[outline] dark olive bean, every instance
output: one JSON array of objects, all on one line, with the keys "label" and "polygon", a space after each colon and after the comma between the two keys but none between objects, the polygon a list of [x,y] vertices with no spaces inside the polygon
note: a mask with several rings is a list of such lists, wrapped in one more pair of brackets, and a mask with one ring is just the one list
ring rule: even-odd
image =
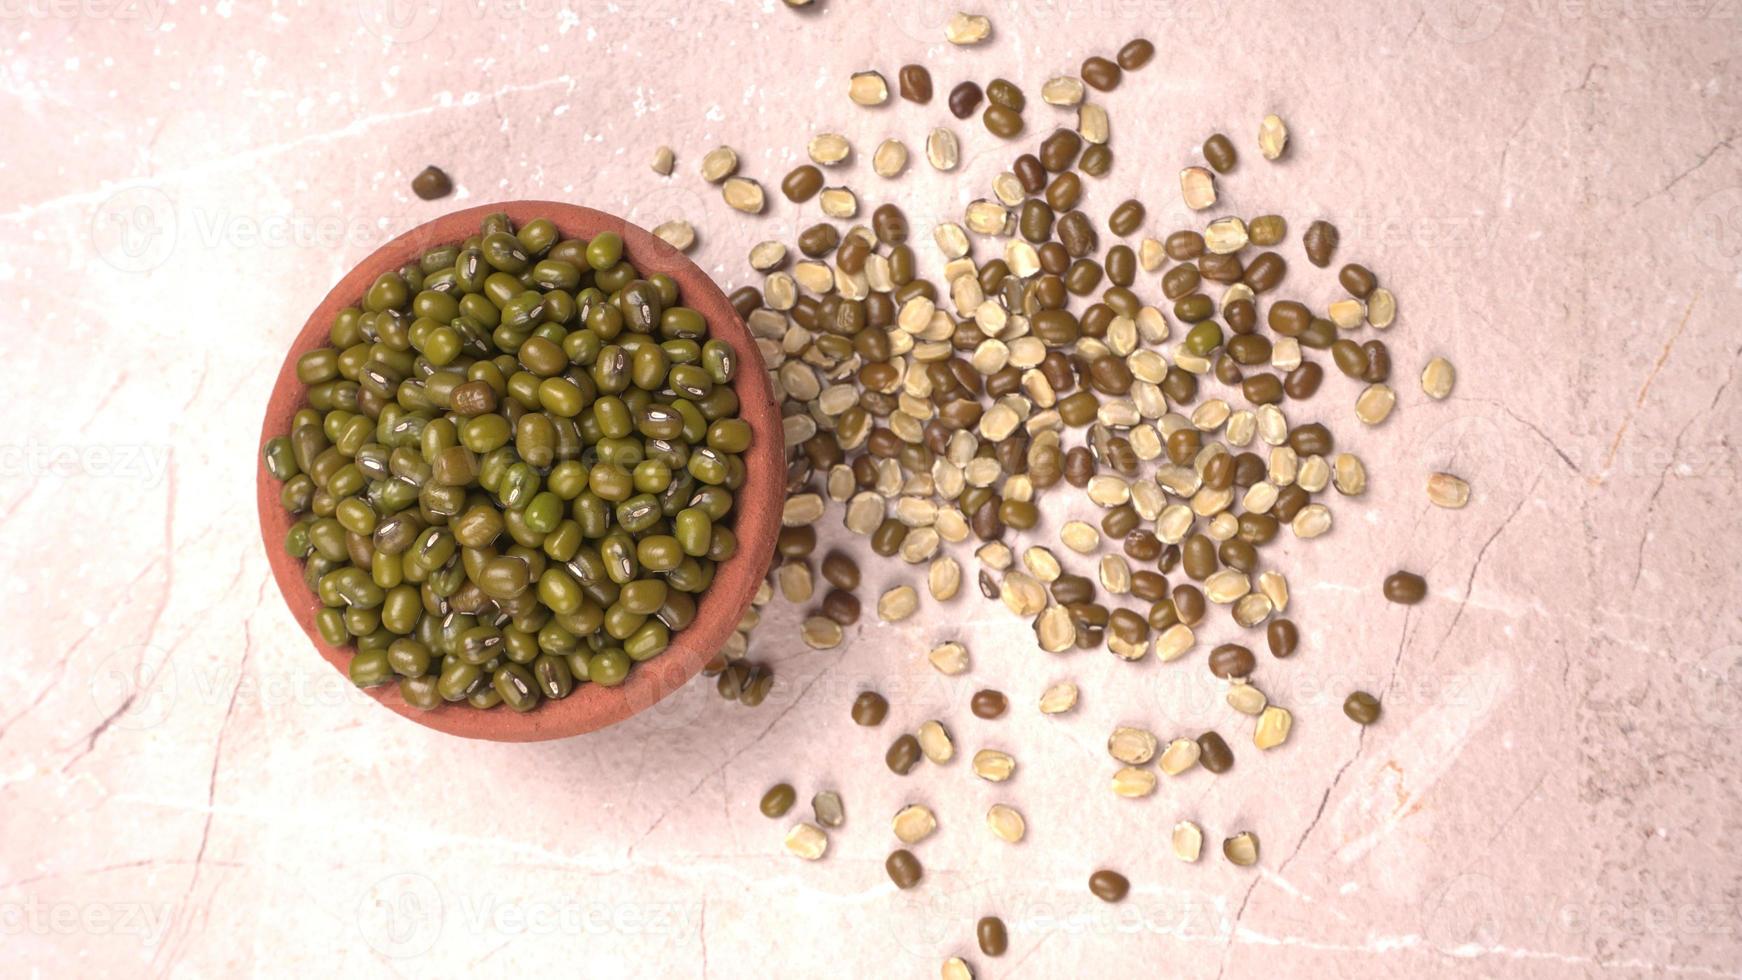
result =
[{"label": "dark olive bean", "polygon": [[1237,159],[1237,152],[1231,139],[1222,133],[1214,133],[1203,143],[1202,152],[1207,162],[1219,173],[1227,173],[1234,169]]},{"label": "dark olive bean", "polygon": [[433,200],[445,197],[453,191],[452,182],[448,175],[439,168],[432,165],[427,167],[416,175],[411,182],[412,190],[417,197],[424,200]]},{"label": "dark olive bean", "polygon": [[886,873],[899,889],[910,889],[917,885],[923,877],[923,869],[919,861],[911,852],[904,849],[897,849],[890,854],[886,860]]},{"label": "dark olive bean", "polygon": [[1381,705],[1377,698],[1365,691],[1357,691],[1349,694],[1343,705],[1343,711],[1347,717],[1363,726],[1375,723],[1381,714]]},{"label": "dark olive bean", "polygon": [[1328,266],[1339,242],[1339,234],[1334,225],[1322,220],[1315,220],[1307,229],[1302,238],[1303,247],[1310,261],[1320,269]]}]

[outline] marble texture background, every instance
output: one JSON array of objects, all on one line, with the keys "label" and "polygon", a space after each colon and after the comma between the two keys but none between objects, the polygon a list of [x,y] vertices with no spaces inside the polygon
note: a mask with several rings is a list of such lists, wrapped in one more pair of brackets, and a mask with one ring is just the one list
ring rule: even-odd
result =
[{"label": "marble texture background", "polygon": [[[1742,976],[1736,741],[1742,636],[1735,604],[1742,280],[1742,10],[1723,0],[1431,0],[1279,6],[1234,0],[990,1],[995,40],[972,51],[942,43],[943,4],[830,0],[801,17],[774,0],[355,0],[351,4],[16,0],[0,8],[0,250],[8,419],[0,450],[0,617],[12,625],[0,676],[0,967],[8,976],[467,976],[533,970],[585,976],[933,976],[946,955],[967,954],[982,976]],[[973,594],[897,626],[859,625],[839,652],[812,653],[795,640],[800,611],[775,602],[754,645],[780,678],[766,705],[744,710],[696,683],[632,722],[587,738],[529,747],[455,742],[380,711],[313,655],[272,589],[251,513],[258,417],[283,346],[331,282],[378,243],[452,205],[549,197],[615,210],[647,225],[682,215],[702,229],[696,259],[729,287],[751,281],[745,250],[817,219],[781,199],[758,221],[738,220],[694,174],[703,151],[727,142],[771,191],[817,130],[846,132],[862,152],[846,176],[868,202],[898,198],[922,231],[979,195],[1011,151],[943,112],[941,94],[961,78],[1012,77],[1029,91],[1031,132],[1054,124],[1038,84],[1141,33],[1158,41],[1156,62],[1109,97],[1118,165],[1087,203],[1097,217],[1133,193],[1150,205],[1150,234],[1182,218],[1174,174],[1209,131],[1226,129],[1247,157],[1223,193],[1233,211],[1328,218],[1401,299],[1393,347],[1401,405],[1385,427],[1356,431],[1352,384],[1333,377],[1315,404],[1370,466],[1370,494],[1336,502],[1337,530],[1312,546],[1281,549],[1306,643],[1294,661],[1264,664],[1261,683],[1298,718],[1291,743],[1260,758],[1201,666],[1040,654],[1023,624]],[[1240,759],[1228,776],[1188,773],[1142,802],[1111,797],[1104,734],[1119,722],[1170,732],[1220,726]],[[948,719],[963,748],[1005,747],[1021,760],[1017,779],[999,788],[972,779],[963,760],[895,780],[880,765],[889,738],[929,716]],[[789,858],[756,799],[777,780],[842,792],[850,817],[819,865]],[[923,888],[898,894],[883,873],[888,814],[912,800],[939,811]],[[939,122],[964,136],[963,172],[947,182],[917,163],[898,186],[876,179],[864,157],[886,135],[918,147]],[[941,100],[867,112],[844,98],[849,72],[929,63]],[[1259,869],[1173,861],[1166,836],[1179,817],[1196,819],[1211,840],[1250,827],[1265,844]],[[1409,611],[1377,600],[1379,579],[1400,563],[1426,572],[1432,597]],[[1420,486],[1434,468],[1460,471],[1476,488],[1467,511],[1432,509]],[[969,645],[975,671],[956,683],[932,675],[922,653],[948,637]],[[1266,111],[1290,121],[1292,156],[1269,167],[1250,148]],[[865,685],[890,695],[891,722],[876,732],[849,725],[847,703]],[[1028,815],[1028,840],[1001,846],[979,824],[1000,798]],[[1011,951],[997,961],[973,951],[973,919],[991,911],[1011,923]],[[1435,353],[1461,370],[1453,398],[1428,404],[1413,380]],[[408,178],[430,161],[454,174],[459,193],[434,205],[409,196]],[[1033,705],[1045,684],[1067,676],[1085,690],[1075,715],[1043,719]],[[1338,710],[1354,686],[1384,693],[1385,721],[1362,734]],[[1136,886],[1121,906],[1096,903],[1083,884],[1095,866],[1120,867]],[[1012,714],[984,723],[965,710],[980,685],[1009,692]],[[1335,285],[1297,260],[1290,287],[1319,302]],[[646,164],[660,142],[678,149],[678,176],[661,181]],[[905,572],[868,564],[866,600]],[[1048,529],[1082,504],[1049,503]],[[824,540],[853,547],[831,515]]]}]

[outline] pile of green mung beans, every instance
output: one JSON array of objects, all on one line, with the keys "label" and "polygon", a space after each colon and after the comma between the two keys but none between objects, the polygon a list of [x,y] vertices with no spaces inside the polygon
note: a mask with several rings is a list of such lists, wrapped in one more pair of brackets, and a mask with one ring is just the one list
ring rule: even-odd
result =
[{"label": "pile of green mung beans", "polygon": [[528,711],[585,683],[621,685],[635,664],[658,655],[696,617],[697,599],[738,545],[729,523],[752,435],[732,387],[738,359],[664,274],[641,276],[614,231],[572,240],[542,217],[515,229],[505,214],[492,214],[475,235],[379,276],[359,302],[337,314],[325,345],[300,356],[295,373],[307,387],[307,404],[263,450],[266,468],[282,485],[280,501],[297,518],[283,542],[322,603],[315,624],[327,644],[355,646],[348,674],[361,687],[397,682],[406,702],[426,710],[447,702]]}]

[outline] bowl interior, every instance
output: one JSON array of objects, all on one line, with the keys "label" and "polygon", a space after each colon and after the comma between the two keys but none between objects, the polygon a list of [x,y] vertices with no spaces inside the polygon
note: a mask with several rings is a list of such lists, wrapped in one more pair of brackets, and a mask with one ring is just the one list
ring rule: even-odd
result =
[{"label": "bowl interior", "polygon": [[[622,235],[626,256],[644,274],[665,273],[678,283],[682,303],[703,314],[712,336],[730,345],[740,361],[733,387],[740,400],[740,415],[753,428],[752,446],[743,456],[747,479],[736,495],[731,525],[740,543],[737,553],[718,567],[713,582],[699,599],[696,621],[673,636],[666,651],[633,667],[626,682],[614,688],[582,683],[565,700],[547,701],[524,715],[502,706],[482,711],[460,702],[425,711],[407,704],[393,681],[365,690],[381,704],[421,724],[462,737],[507,741],[533,741],[576,735],[610,725],[652,705],[693,678],[733,633],[768,568],[779,527],[784,478],[783,433],[763,362],[746,327],[719,286],[681,253],[638,226],[594,209],[548,201],[519,201],[479,206],[447,214],[410,231],[373,252],[341,280],[310,315],[287,353],[268,402],[260,443],[287,432],[291,417],[304,403],[305,387],[295,375],[299,356],[325,344],[335,315],[344,307],[358,303],[372,281],[438,245],[458,242],[476,232],[487,214],[505,212],[517,227],[540,216],[554,221],[564,237],[589,239],[606,230]],[[302,579],[302,563],[286,554],[282,542],[294,520],[279,504],[279,483],[257,462],[258,511],[264,545],[280,591],[309,640],[333,668],[346,673],[353,649],[328,645],[314,626],[321,602]]]}]

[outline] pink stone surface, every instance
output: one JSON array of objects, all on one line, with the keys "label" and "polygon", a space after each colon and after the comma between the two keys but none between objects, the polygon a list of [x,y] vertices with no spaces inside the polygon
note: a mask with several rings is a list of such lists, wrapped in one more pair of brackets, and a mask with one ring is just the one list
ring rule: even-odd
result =
[{"label": "pink stone surface", "polygon": [[[0,451],[0,612],[12,626],[0,679],[0,971],[10,976],[470,976],[529,970],[586,976],[935,976],[945,956],[963,954],[982,976],[1737,976],[1742,970],[1736,744],[1742,632],[1737,613],[1738,314],[1742,312],[1742,16],[1730,3],[1495,0],[1276,6],[1211,0],[988,3],[995,39],[972,51],[943,43],[944,4],[826,0],[801,17],[774,0],[559,0],[336,5],[20,3],[0,9],[0,279],[6,294],[8,425]],[[794,636],[803,609],[770,604],[753,648],[780,678],[766,705],[745,710],[696,683],[628,725],[538,746],[462,742],[405,722],[354,691],[311,650],[271,585],[251,514],[255,435],[275,367],[306,312],[361,255],[444,209],[513,198],[569,199],[651,224],[681,215],[701,229],[696,260],[729,287],[752,281],[745,250],[819,219],[772,194],[769,215],[740,220],[695,173],[702,152],[727,142],[771,192],[816,131],[844,132],[860,151],[841,177],[869,203],[898,198],[918,228],[924,268],[938,269],[925,233],[988,189],[1012,150],[944,112],[941,96],[961,78],[1011,77],[1028,91],[1031,134],[1069,118],[1038,101],[1040,82],[1140,33],[1158,40],[1156,61],[1108,96],[1118,163],[1085,205],[1097,219],[1127,195],[1149,204],[1151,234],[1184,221],[1174,174],[1211,130],[1230,132],[1244,160],[1220,185],[1229,212],[1336,221],[1344,257],[1367,262],[1400,298],[1391,344],[1400,406],[1385,426],[1364,430],[1349,417],[1356,386],[1333,376],[1312,405],[1370,465],[1369,493],[1332,501],[1338,527],[1311,546],[1278,545],[1305,643],[1291,662],[1263,661],[1258,682],[1297,717],[1291,741],[1261,756],[1195,653],[1174,664],[1038,652],[1025,625],[972,593],[897,625],[860,624],[840,651],[810,652]],[[1105,734],[1123,722],[1170,735],[1221,729],[1239,760],[1224,777],[1193,770],[1137,802],[1109,794]],[[843,794],[849,817],[820,864],[790,858],[756,799],[780,780]],[[916,847],[927,881],[898,894],[882,871],[890,814],[907,801],[933,806],[941,831]],[[844,98],[849,73],[929,63],[939,100],[863,111]],[[949,723],[962,754],[897,780],[880,763],[889,739],[933,716]],[[963,168],[945,181],[918,155],[928,128],[942,123],[963,136]],[[1408,611],[1377,600],[1380,578],[1399,565],[1425,573],[1431,597]],[[1278,166],[1258,159],[1251,135],[1269,110],[1289,120],[1292,153]],[[1421,484],[1442,467],[1473,483],[1466,511],[1433,509]],[[1335,296],[1333,279],[1303,262],[1294,237],[1287,291],[1315,304]],[[1014,753],[1017,777],[996,787],[971,777],[965,757],[983,746]],[[890,696],[891,720],[874,732],[847,723],[848,701],[867,685]],[[1020,846],[997,843],[981,823],[992,801],[1018,806],[1031,828]],[[409,196],[408,178],[431,161],[452,172],[460,192],[436,205]],[[894,135],[916,152],[899,185],[870,174],[869,150]],[[1205,827],[1207,859],[1185,866],[1168,855],[1168,830],[1182,817]],[[1436,353],[1460,368],[1453,398],[1430,404],[1414,380]],[[973,920],[991,912],[1010,923],[1011,951],[996,961],[973,950]],[[1085,692],[1075,714],[1044,719],[1033,706],[1047,683],[1067,677]],[[1338,709],[1355,686],[1384,695],[1384,721],[1362,733]],[[972,650],[972,674],[940,679],[923,651],[953,637]],[[1128,874],[1133,894],[1115,907],[1087,895],[1087,873],[1103,865]],[[1229,866],[1216,845],[1241,828],[1264,841],[1257,869]],[[995,723],[969,716],[967,698],[982,685],[1006,690],[1013,710]],[[1036,541],[1092,506],[1054,495]],[[865,600],[911,572],[867,561]],[[647,161],[662,142],[679,151],[675,177],[654,177]],[[826,544],[854,548],[833,510],[820,529]]]}]

